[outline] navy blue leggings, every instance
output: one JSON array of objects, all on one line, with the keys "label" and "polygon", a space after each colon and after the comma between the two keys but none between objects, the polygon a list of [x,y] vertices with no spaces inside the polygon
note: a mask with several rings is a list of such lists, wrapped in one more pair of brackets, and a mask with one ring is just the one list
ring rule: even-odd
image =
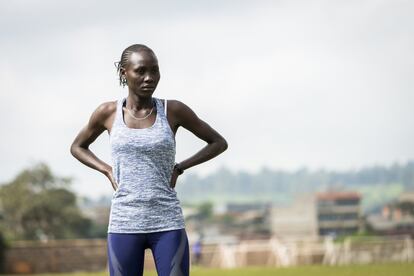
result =
[{"label": "navy blue leggings", "polygon": [[182,229],[172,230],[148,233],[108,233],[107,242],[107,250],[110,276],[143,276],[145,248],[150,248],[152,252],[154,259],[158,276],[189,276],[189,248],[186,230]]}]

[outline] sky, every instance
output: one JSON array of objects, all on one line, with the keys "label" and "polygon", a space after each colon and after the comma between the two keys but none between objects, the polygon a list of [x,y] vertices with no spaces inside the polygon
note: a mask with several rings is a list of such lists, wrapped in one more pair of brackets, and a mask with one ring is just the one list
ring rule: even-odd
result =
[{"label": "sky", "polygon": [[[213,159],[188,169],[186,173],[208,174],[223,166],[234,171],[258,172],[263,166],[274,169],[294,170],[305,166],[309,169],[349,170],[374,165],[390,165],[396,162],[403,163],[414,158],[414,77],[414,2],[397,0],[321,1],[87,1],[0,1],[0,116],[2,124],[0,151],[0,183],[10,181],[19,171],[39,161],[46,162],[57,175],[74,177],[73,187],[77,193],[95,198],[113,193],[110,182],[100,173],[82,164],[70,154],[70,144],[98,105],[127,95],[127,88],[120,88],[114,62],[119,60],[123,50],[131,44],[142,43],[153,49],[159,60],[161,79],[153,97],[181,100],[226,139],[229,146],[226,151]],[[207,144],[182,127],[177,132],[177,161],[185,160]],[[89,147],[99,158],[110,164],[109,135],[105,132]]]}]

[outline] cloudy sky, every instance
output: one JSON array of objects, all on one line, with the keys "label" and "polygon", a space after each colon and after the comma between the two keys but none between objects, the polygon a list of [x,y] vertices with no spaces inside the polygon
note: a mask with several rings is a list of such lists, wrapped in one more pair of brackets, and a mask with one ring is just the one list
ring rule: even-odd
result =
[{"label": "cloudy sky", "polygon": [[[127,95],[127,90],[119,87],[114,62],[119,60],[122,50],[131,44],[142,43],[152,48],[158,56],[162,78],[153,96],[183,101],[192,108],[196,114],[224,136],[229,144],[228,150],[214,159],[189,169],[193,173],[206,174],[222,166],[235,170],[258,171],[262,166],[292,170],[305,166],[312,170],[322,168],[341,170],[353,169],[376,164],[389,165],[395,162],[406,162],[414,157],[414,50],[414,2],[394,0],[324,1],[180,1],[15,1],[0,1],[0,115],[2,123],[0,150],[0,182],[7,181],[22,169],[38,161],[46,161],[56,174],[75,177],[74,187],[78,193],[94,197],[113,192],[108,180],[101,174],[85,166],[69,154],[70,145],[80,129],[86,124],[93,110],[101,103]],[[177,161],[187,158],[203,147],[206,143],[181,127],[177,134]],[[105,131],[90,148],[103,161],[110,162],[109,136]]]}]

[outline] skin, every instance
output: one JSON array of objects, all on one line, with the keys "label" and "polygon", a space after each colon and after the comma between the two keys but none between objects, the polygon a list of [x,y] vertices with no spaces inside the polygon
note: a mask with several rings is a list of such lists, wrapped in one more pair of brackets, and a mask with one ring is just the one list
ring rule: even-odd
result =
[{"label": "skin", "polygon": [[[157,58],[153,52],[143,50],[132,53],[128,61],[126,68],[121,68],[121,75],[126,78],[128,87],[128,95],[126,103],[126,108],[130,110],[135,117],[142,118],[149,114],[152,107],[152,96],[157,86],[160,79],[160,75]],[[228,147],[227,141],[215,130],[208,124],[197,116],[195,112],[188,106],[179,100],[168,100],[167,111],[167,120],[175,136],[177,131],[180,126],[188,130],[207,143],[202,149],[190,157],[179,163],[180,167],[185,170],[189,168],[207,161],[225,151]],[[114,121],[117,101],[111,101],[100,104],[93,112],[88,122],[80,131],[71,145],[70,151],[73,156],[85,165],[102,173],[108,178],[114,190],[117,190],[118,186],[112,174],[112,167],[97,157],[88,147],[106,130],[109,135]],[[155,108],[150,116],[143,120],[135,120],[124,108],[123,111],[125,124],[131,128],[147,128],[154,124],[157,112]],[[176,183],[179,173],[174,169],[170,181],[170,187],[175,188]]]}]

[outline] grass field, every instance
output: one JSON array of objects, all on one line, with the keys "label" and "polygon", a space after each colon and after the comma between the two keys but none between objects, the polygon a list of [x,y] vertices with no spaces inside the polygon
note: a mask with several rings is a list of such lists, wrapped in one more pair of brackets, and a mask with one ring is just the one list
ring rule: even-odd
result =
[{"label": "grass field", "polygon": [[[341,266],[332,267],[324,266],[304,266],[288,268],[248,267],[250,268],[236,269],[210,269],[198,267],[191,267],[191,276],[253,276],[257,275],[264,276],[414,276],[414,263],[390,263],[388,264],[363,265]],[[100,273],[88,273],[66,274],[43,274],[41,275],[56,276],[103,276],[110,275],[106,272]],[[145,272],[143,276],[155,276],[157,275],[155,271]]]}]

